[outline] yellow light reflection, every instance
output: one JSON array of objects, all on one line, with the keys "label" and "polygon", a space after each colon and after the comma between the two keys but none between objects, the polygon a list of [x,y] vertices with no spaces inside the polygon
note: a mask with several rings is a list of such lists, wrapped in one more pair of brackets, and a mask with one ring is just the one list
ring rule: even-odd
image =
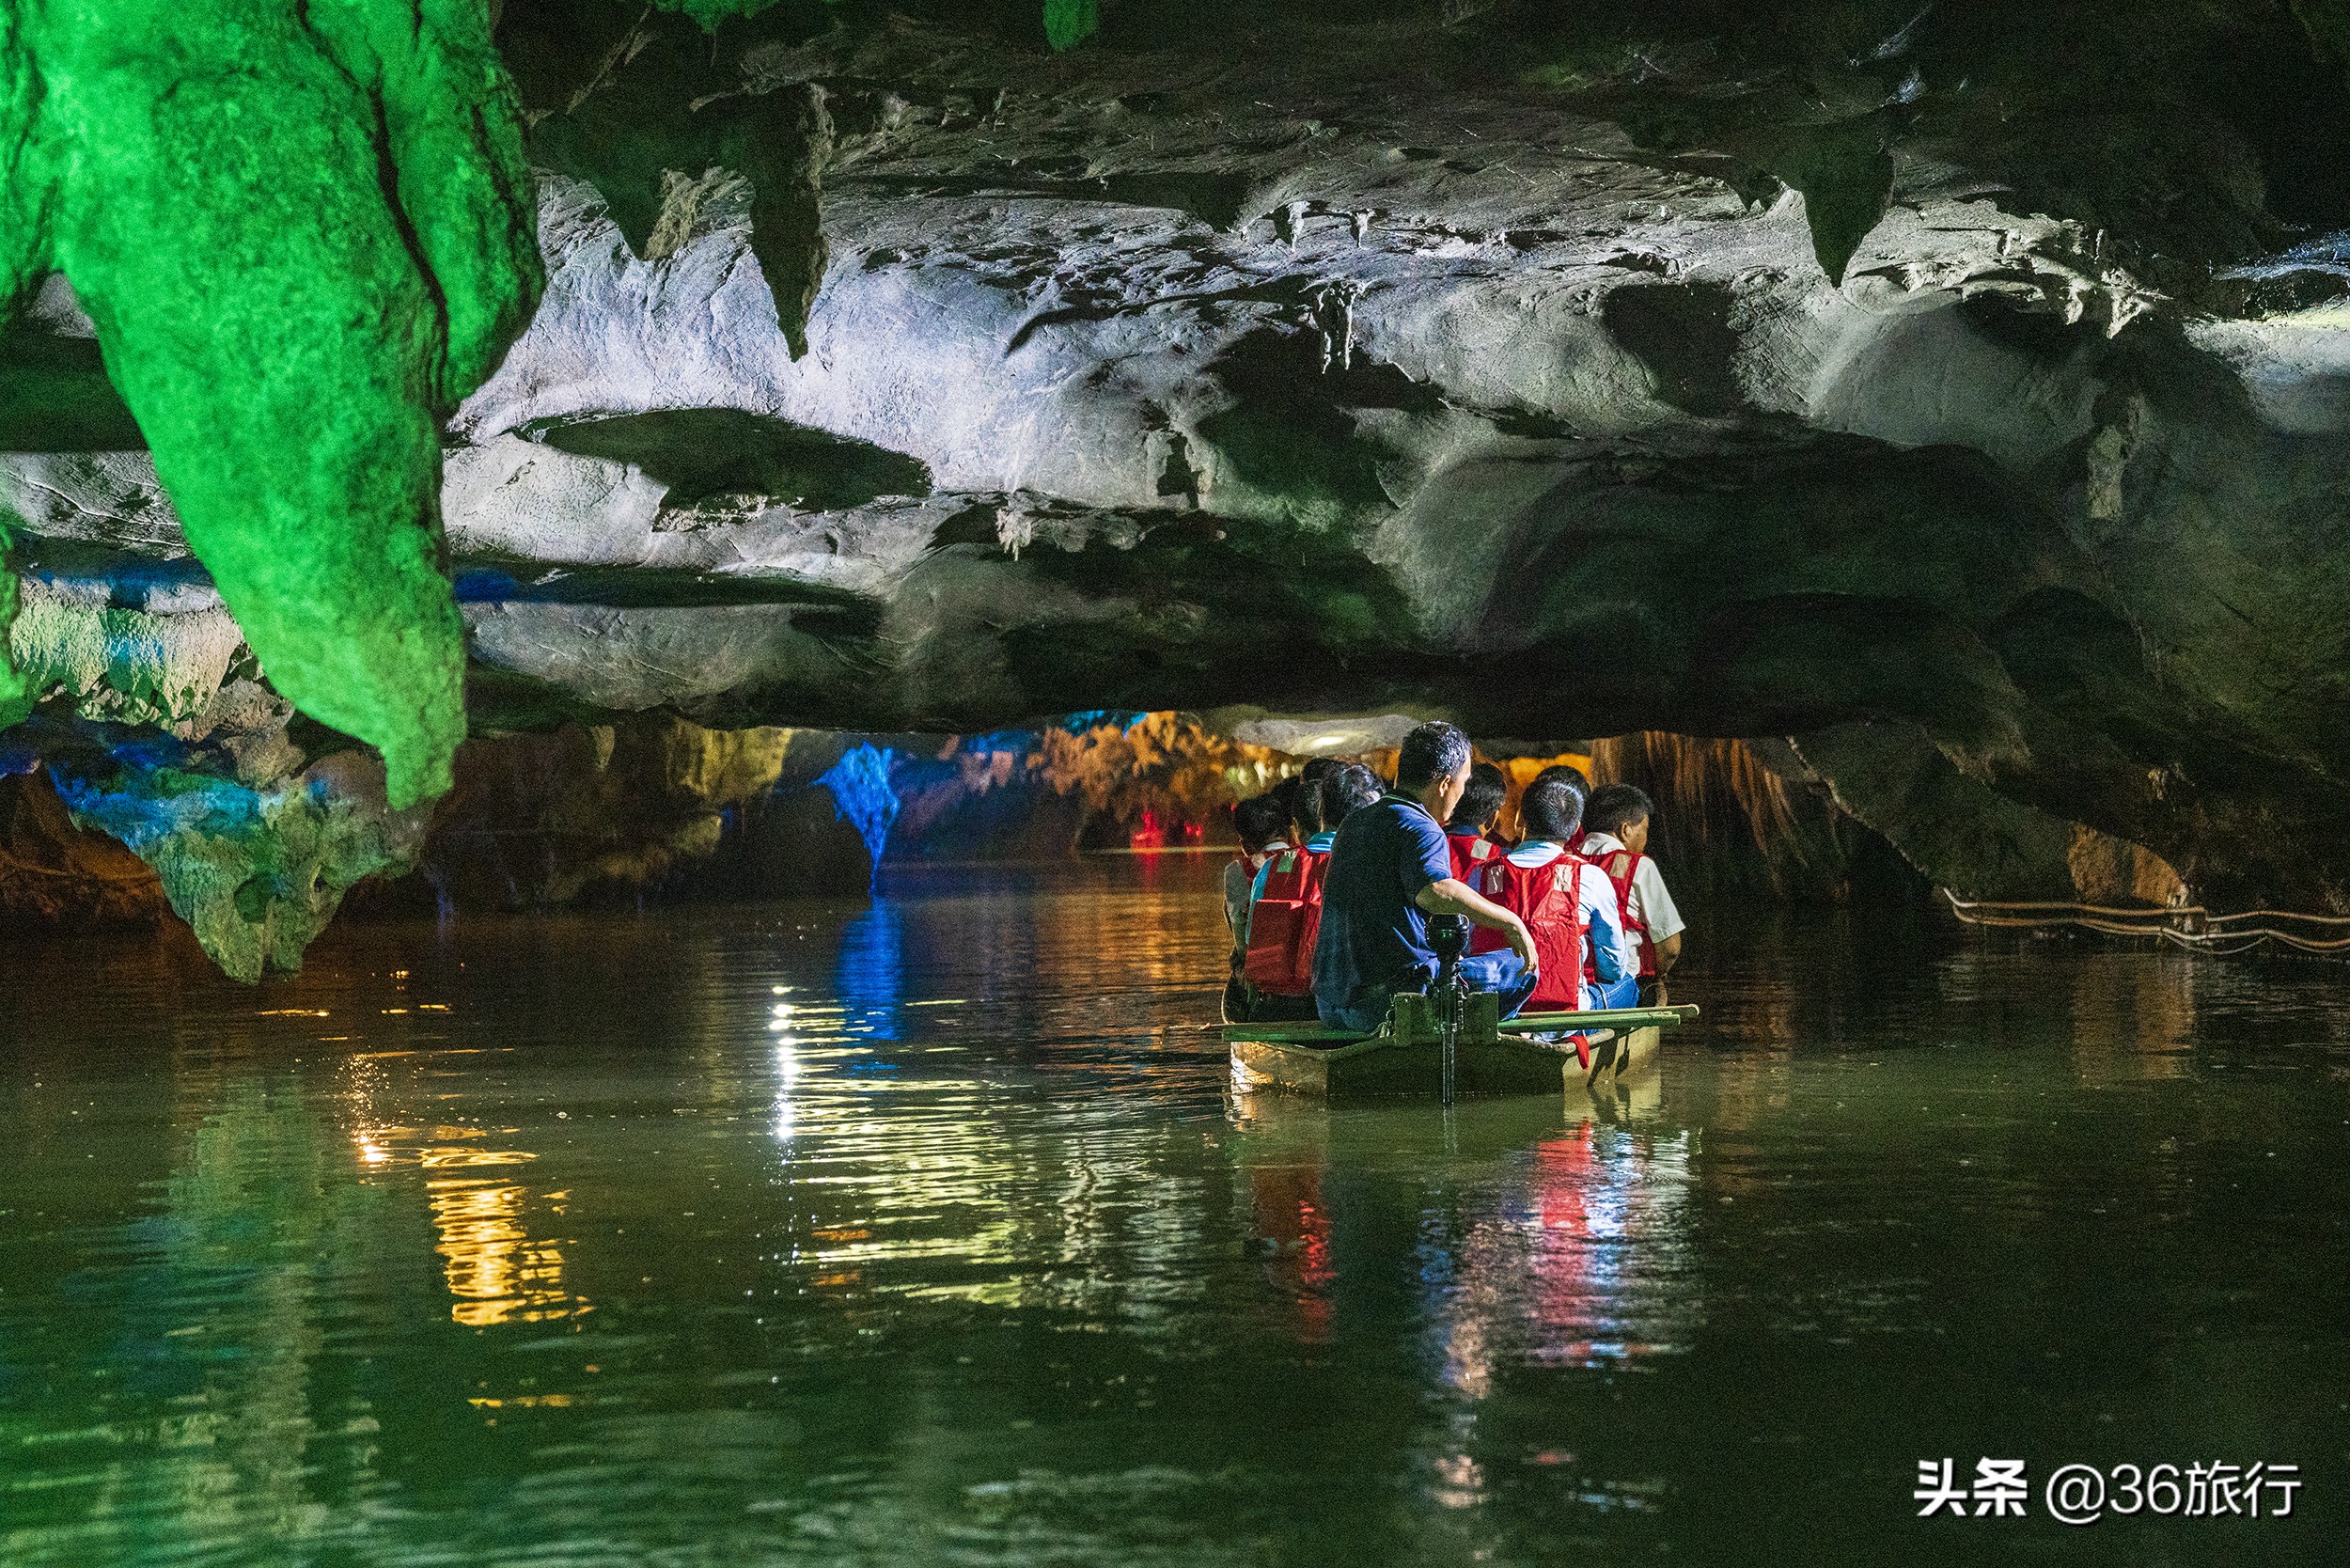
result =
[{"label": "yellow light reflection", "polygon": [[[458,1324],[477,1327],[581,1316],[592,1306],[567,1288],[561,1240],[531,1237],[524,1220],[532,1189],[487,1168],[525,1165],[539,1157],[530,1151],[482,1146],[493,1133],[513,1134],[515,1128],[376,1124],[361,1126],[352,1135],[359,1160],[369,1170],[414,1165],[429,1174],[425,1185],[447,1287],[456,1300],[450,1314]],[[565,1189],[539,1195],[538,1201],[553,1206],[571,1195]]]},{"label": "yellow light reflection", "polygon": [[523,1208],[530,1194],[526,1187],[485,1178],[440,1178],[427,1184],[448,1289],[458,1299],[450,1311],[454,1321],[468,1327],[548,1321],[579,1315],[592,1309],[566,1289],[560,1245],[551,1240],[532,1241],[522,1222]]},{"label": "yellow light reflection", "polygon": [[427,1168],[438,1168],[504,1165],[525,1163],[536,1159],[536,1154],[528,1152],[462,1148],[432,1148],[420,1152],[417,1162]]}]

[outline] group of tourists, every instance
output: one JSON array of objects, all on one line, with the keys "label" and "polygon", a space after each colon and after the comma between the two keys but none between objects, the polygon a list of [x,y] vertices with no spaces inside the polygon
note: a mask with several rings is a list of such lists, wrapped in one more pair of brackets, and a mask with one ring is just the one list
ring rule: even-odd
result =
[{"label": "group of tourists", "polygon": [[1468,738],[1453,725],[1434,721],[1413,729],[1402,742],[1392,784],[1360,762],[1319,759],[1269,792],[1238,802],[1231,812],[1244,854],[1226,870],[1225,902],[1235,945],[1224,1009],[1229,1021],[1312,1020],[1356,1033],[1375,1031],[1398,992],[1425,992],[1440,972],[1430,920],[1465,919],[1472,929],[1460,973],[1471,989],[1496,994],[1503,1013],[1620,1008],[1663,1002],[1665,977],[1679,957],[1684,925],[1646,847],[1654,807],[1642,791],[1622,782],[1593,790],[1582,772],[1564,762],[1544,768],[1526,787],[1516,813],[1523,836],[1513,843],[1496,834],[1509,789],[1500,768],[1475,761]]}]

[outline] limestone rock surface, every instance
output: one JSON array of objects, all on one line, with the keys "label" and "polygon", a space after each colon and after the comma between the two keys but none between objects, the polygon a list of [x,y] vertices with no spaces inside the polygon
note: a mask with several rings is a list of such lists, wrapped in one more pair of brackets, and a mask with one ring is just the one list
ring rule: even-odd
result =
[{"label": "limestone rock surface", "polygon": [[[1099,37],[1065,53],[948,7],[778,8],[687,48],[639,8],[511,0],[499,38],[532,108],[545,296],[527,332],[449,420],[441,502],[474,665],[477,727],[677,713],[697,725],[964,733],[1092,708],[1198,711],[1295,745],[1378,715],[1449,714],[1483,735],[1567,738],[1638,730],[1792,738],[1810,776],[1962,891],[2169,886],[2123,852],[2075,855],[2082,828],[2154,857],[2210,902],[2350,910],[2350,196],[2342,81],[2286,8],[1762,5],[1746,15],[1675,5],[1600,23],[1533,6],[1324,8],[1112,8]],[[8,459],[7,500],[35,536],[162,560],[180,551],[170,508],[139,453],[92,449]],[[64,602],[26,619],[64,669],[88,666]]]}]

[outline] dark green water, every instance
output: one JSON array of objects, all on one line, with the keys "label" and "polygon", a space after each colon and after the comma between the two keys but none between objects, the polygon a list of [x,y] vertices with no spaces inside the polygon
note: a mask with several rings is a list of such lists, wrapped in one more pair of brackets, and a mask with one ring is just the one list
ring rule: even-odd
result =
[{"label": "dark green water", "polygon": [[[2333,967],[2219,965],[2053,942],[1977,947],[1926,919],[1721,921],[1699,934],[1684,994],[1709,1011],[1651,1079],[1603,1106],[1541,1102],[1351,1112],[1234,1101],[1208,1019],[1222,941],[1211,858],[902,879],[881,903],[337,930],[298,981],[243,991],[153,937],[12,943],[0,966],[0,1563],[35,1564],[1481,1563],[2339,1560],[2350,1482],[2350,982]],[[2297,1464],[2294,1517],[2049,1520],[2041,1486],[2059,1465]],[[2027,1517],[1915,1518],[1919,1460],[2025,1460]]]}]

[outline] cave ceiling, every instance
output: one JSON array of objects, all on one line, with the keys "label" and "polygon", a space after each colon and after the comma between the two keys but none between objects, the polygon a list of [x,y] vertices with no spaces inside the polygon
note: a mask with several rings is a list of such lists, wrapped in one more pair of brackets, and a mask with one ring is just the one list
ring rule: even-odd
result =
[{"label": "cave ceiling", "polygon": [[[2349,903],[2350,185],[2340,23],[2330,6],[1778,4],[1590,8],[1512,3],[687,6],[507,0],[494,25],[535,192],[537,252],[451,324],[479,362],[411,377],[442,429],[437,502],[477,730],[665,708],[707,723],[960,732],[1074,709],[1190,709],[1239,729],[1266,716],[1444,713],[1483,734],[1564,738],[1646,729],[1794,738],[1827,784],[1926,774],[2148,845],[2215,897]],[[83,717],[204,736],[274,690],[317,719],[379,737],[232,632],[321,554],[299,525],[337,505],[233,417],[223,448],[191,466],[200,425],[150,429],[128,334],[80,278],[27,283],[0,404],[0,500],[20,518],[18,664]],[[264,400],[280,441],[349,446],[362,434],[318,377]],[[367,548],[324,551],[318,604],[371,571]],[[193,525],[253,510],[271,555]],[[499,308],[515,317],[502,360],[478,351]],[[225,403],[252,395],[251,365],[218,368]],[[282,284],[220,266],[224,296]]]}]

